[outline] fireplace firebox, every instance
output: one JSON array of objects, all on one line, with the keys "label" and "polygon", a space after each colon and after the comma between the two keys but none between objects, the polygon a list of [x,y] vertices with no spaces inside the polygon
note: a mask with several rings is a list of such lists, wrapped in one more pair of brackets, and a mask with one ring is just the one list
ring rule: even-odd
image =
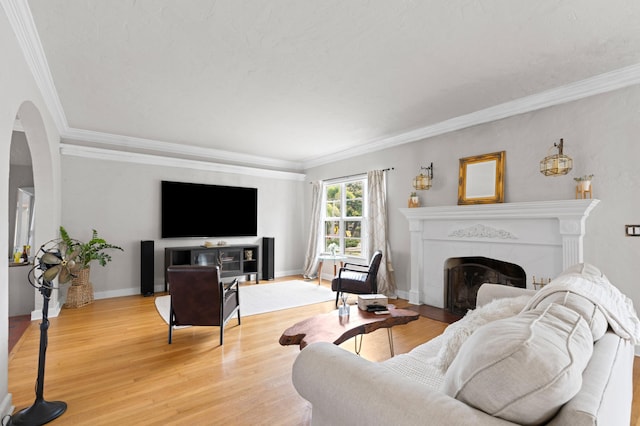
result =
[{"label": "fireplace firebox", "polygon": [[522,288],[526,288],[526,274],[523,268],[515,264],[489,258],[475,256],[477,257],[464,257],[450,258],[445,261],[445,284],[446,293],[445,298],[446,302],[445,309],[450,312],[459,315],[464,315],[469,309],[475,309],[478,288],[484,283],[493,283]]}]

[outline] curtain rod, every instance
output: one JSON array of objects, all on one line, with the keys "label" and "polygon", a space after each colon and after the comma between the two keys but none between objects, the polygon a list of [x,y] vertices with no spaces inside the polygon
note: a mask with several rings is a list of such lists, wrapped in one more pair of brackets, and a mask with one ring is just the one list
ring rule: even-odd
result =
[{"label": "curtain rod", "polygon": [[[340,180],[354,177],[361,176],[366,174],[366,172],[363,173],[355,174],[338,177],[333,178],[325,180],[325,182],[329,181]],[[381,170],[384,172],[395,170],[395,168],[394,167],[390,167]],[[311,184],[314,182],[308,182]]]}]

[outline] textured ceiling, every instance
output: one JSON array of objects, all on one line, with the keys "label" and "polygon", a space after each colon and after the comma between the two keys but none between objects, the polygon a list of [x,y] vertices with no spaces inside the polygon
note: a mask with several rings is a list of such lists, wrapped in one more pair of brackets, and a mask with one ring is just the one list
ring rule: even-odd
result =
[{"label": "textured ceiling", "polygon": [[358,148],[443,121],[631,65],[640,64],[640,3],[636,0],[450,0],[394,1],[384,0],[317,1],[193,0],[28,0],[32,14],[64,114],[70,128],[187,145],[302,163],[340,151]]}]

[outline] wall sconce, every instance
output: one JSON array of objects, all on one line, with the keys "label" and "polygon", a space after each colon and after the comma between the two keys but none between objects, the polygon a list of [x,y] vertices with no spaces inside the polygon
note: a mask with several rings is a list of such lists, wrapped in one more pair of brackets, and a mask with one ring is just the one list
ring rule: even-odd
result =
[{"label": "wall sconce", "polygon": [[540,172],[546,176],[554,176],[565,175],[573,168],[573,160],[568,156],[563,154],[563,139],[560,139],[560,144],[554,143],[553,147],[558,147],[558,153],[553,155],[549,155],[540,162]]},{"label": "wall sconce", "polygon": [[[413,187],[417,190],[426,190],[430,189],[432,185],[433,173],[433,163],[431,163],[429,167],[420,167],[420,173],[414,178],[413,183]],[[422,173],[424,169],[425,173]]]}]

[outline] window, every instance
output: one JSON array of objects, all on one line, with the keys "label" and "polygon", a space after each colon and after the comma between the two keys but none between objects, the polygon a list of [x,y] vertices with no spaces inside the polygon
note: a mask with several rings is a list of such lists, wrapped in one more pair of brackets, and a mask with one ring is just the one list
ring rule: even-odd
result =
[{"label": "window", "polygon": [[331,247],[336,247],[335,253],[358,257],[363,257],[363,219],[366,215],[365,205],[367,182],[365,177],[359,179],[333,183],[325,183],[323,190],[324,194],[324,252],[332,252]]}]

